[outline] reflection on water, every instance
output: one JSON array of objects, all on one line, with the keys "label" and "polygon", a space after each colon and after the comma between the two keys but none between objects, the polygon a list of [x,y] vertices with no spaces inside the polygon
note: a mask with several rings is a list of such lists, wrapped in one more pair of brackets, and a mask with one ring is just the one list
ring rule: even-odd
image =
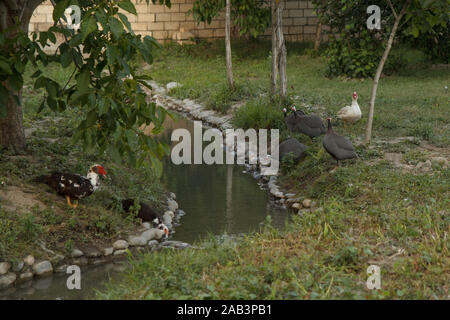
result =
[{"label": "reflection on water", "polygon": [[[174,239],[183,241],[192,242],[209,233],[216,235],[225,232],[229,234],[245,233],[254,230],[258,230],[260,224],[270,214],[275,225],[283,226],[287,215],[286,210],[271,205],[268,198],[267,192],[261,190],[257,183],[250,175],[241,173],[245,167],[234,165],[176,165],[172,164],[169,157],[164,163],[164,175],[163,179],[168,189],[176,194],[180,208],[186,212],[186,216],[181,219],[181,225],[176,228]],[[167,119],[167,129],[162,136],[161,139],[170,144],[170,137],[173,130],[179,128],[185,128],[190,132],[193,142],[193,122],[186,119],[173,120]]]}]

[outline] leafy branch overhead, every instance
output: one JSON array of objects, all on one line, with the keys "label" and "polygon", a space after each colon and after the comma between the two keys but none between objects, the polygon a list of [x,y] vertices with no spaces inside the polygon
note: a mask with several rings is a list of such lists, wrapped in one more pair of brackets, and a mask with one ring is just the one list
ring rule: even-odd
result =
[{"label": "leafy branch overhead", "polygon": [[[155,171],[160,174],[162,165],[158,159],[169,152],[168,147],[141,133],[140,126],[154,124],[153,134],[160,133],[167,113],[165,109],[147,101],[141,86],[148,86],[147,81],[150,77],[137,75],[136,68],[132,61],[138,57],[151,64],[153,59],[152,53],[159,45],[153,37],[134,34],[127,17],[123,11],[136,15],[135,5],[129,0],[103,0],[99,1],[87,0],[62,0],[56,2],[53,13],[54,25],[47,31],[33,33],[31,38],[15,24],[11,27],[0,29],[0,116],[5,117],[8,111],[6,107],[10,95],[14,96],[17,104],[20,105],[20,94],[23,84],[23,73],[28,62],[38,69],[32,76],[35,89],[45,88],[46,94],[39,111],[47,107],[56,112],[61,112],[68,108],[75,108],[79,115],[79,124],[74,133],[75,142],[81,140],[87,150],[96,150],[100,153],[109,152],[113,159],[118,162],[125,158],[133,165],[143,165],[149,158]],[[73,72],[65,85],[61,85],[43,74],[42,69],[52,63],[57,63],[66,68],[74,68]],[[79,30],[67,29],[63,22],[65,9],[71,5],[78,5],[81,10],[81,26]],[[43,49],[51,43],[55,44],[59,34],[64,40],[54,53],[46,53]],[[170,5],[170,0],[158,0],[160,4]]]}]

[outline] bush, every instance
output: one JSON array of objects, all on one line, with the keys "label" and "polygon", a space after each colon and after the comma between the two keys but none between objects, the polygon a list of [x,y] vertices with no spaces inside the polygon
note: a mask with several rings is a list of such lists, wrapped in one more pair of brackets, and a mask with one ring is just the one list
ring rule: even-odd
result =
[{"label": "bush", "polygon": [[239,101],[243,98],[249,98],[252,94],[250,88],[240,84],[236,82],[234,89],[230,89],[227,84],[223,84],[216,90],[212,92],[209,100],[207,103],[207,108],[215,110],[224,113],[230,108],[233,102]]},{"label": "bush", "polygon": [[250,101],[244,106],[238,109],[234,114],[233,123],[236,127],[244,129],[253,128],[256,130],[261,128],[262,129],[270,129],[272,128],[285,129],[284,118],[283,114],[281,109],[270,102],[266,100],[259,99]]}]

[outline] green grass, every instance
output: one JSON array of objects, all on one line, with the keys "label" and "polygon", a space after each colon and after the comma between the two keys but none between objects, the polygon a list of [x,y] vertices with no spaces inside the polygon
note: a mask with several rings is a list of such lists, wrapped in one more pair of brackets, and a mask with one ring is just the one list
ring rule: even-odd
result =
[{"label": "green grass", "polygon": [[[313,141],[303,135],[287,133],[280,108],[268,99],[270,60],[269,55],[270,43],[246,43],[233,43],[233,63],[235,78],[251,92],[245,105],[234,113],[233,123],[236,128],[280,128],[282,141],[290,134],[308,146],[308,156],[298,163],[284,162],[279,182],[284,190],[295,192],[301,199],[310,198],[317,203],[317,208],[296,213],[283,231],[270,227],[270,219],[259,233],[251,234],[236,241],[220,241],[212,237],[196,243],[203,249],[165,250],[131,259],[133,268],[122,279],[111,282],[105,291],[98,294],[98,298],[156,299],[447,299],[450,267],[448,231],[449,227],[450,169],[434,165],[432,174],[414,171],[404,173],[382,158],[385,152],[403,153],[403,163],[416,165],[438,154],[448,157],[449,93],[444,87],[449,85],[450,76],[446,67],[421,68],[409,65],[391,76],[382,78],[378,91],[374,127],[375,143],[369,148],[357,146],[358,159],[335,168],[335,163],[322,147],[320,138]],[[288,44],[288,69],[289,101],[310,112],[330,115],[351,102],[351,93],[357,90],[364,117],[358,124],[344,128],[336,121],[336,130],[354,140],[363,135],[372,80],[327,79],[323,76],[325,67],[323,58],[311,58],[309,44]],[[176,81],[184,86],[169,93],[180,98],[194,98],[208,104],[223,92],[226,77],[223,43],[202,43],[198,46],[182,46],[171,45],[163,47],[149,73],[160,83]],[[381,267],[381,289],[372,291],[366,288],[368,266],[373,264]],[[378,139],[414,135],[414,140],[388,144]],[[435,153],[420,146],[424,142],[432,142]]]},{"label": "green grass", "polygon": [[[29,197],[44,204],[45,208],[33,207],[27,209],[18,207],[16,202],[0,201],[0,261],[22,258],[26,254],[34,254],[36,258],[44,258],[48,255],[36,246],[36,240],[43,240],[49,249],[65,254],[72,248],[92,244],[109,246],[113,240],[138,226],[137,221],[124,215],[117,207],[118,199],[126,197],[140,198],[161,207],[164,190],[149,168],[132,169],[122,165],[117,165],[106,155],[99,155],[94,152],[85,152],[80,145],[73,142],[71,134],[78,124],[78,111],[69,108],[63,113],[54,113],[46,108],[41,114],[36,113],[43,98],[42,90],[34,91],[30,78],[33,71],[30,67],[25,74],[24,103],[24,125],[26,131],[34,129],[27,140],[27,151],[23,154],[17,155],[7,150],[0,151],[0,192],[5,192],[14,188]],[[34,177],[48,173],[53,170],[73,172],[85,175],[89,167],[96,162],[102,164],[108,172],[108,178],[102,182],[102,188],[86,199],[81,200],[78,209],[72,209],[67,206],[64,198],[56,195],[48,186],[31,182]],[[46,70],[46,75],[64,84],[70,76],[71,68],[63,69],[51,64]],[[7,206],[14,209],[6,210]]]}]

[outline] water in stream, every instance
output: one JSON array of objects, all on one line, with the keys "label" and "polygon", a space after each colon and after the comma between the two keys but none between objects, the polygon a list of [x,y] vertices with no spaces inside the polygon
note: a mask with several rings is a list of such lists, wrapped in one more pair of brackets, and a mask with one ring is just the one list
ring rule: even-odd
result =
[{"label": "water in stream", "polygon": [[[180,208],[187,213],[181,220],[181,225],[177,227],[173,239],[191,243],[209,234],[218,235],[223,233],[232,234],[246,233],[257,230],[268,214],[272,216],[273,225],[283,226],[287,215],[286,211],[271,204],[267,192],[261,189],[251,175],[243,173],[244,167],[235,165],[172,165],[170,158],[165,161],[163,181],[168,189],[176,194]],[[102,284],[111,277],[117,277],[123,268],[121,264],[113,263],[93,268],[88,268],[82,272],[82,290],[68,290],[66,286],[67,275],[55,276],[39,280],[0,292],[0,299],[87,299],[93,296],[94,292],[102,288]],[[181,118],[175,122],[168,118],[165,125],[166,130],[161,136],[168,144],[173,130],[177,128],[184,128],[190,131],[193,138],[193,121]]]}]

